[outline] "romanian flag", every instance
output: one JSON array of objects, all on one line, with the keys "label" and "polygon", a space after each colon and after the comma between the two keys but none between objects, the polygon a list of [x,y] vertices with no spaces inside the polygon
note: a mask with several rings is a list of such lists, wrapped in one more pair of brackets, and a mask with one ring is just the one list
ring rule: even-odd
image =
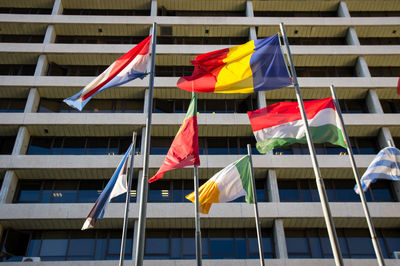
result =
[{"label": "romanian flag", "polygon": [[149,48],[151,39],[151,35],[113,63],[100,75],[78,93],[64,100],[65,103],[81,111],[89,100],[96,94],[108,88],[119,86],[137,78],[142,78],[147,75],[146,70],[149,59]]},{"label": "romanian flag", "polygon": [[150,183],[162,178],[165,172],[170,170],[177,169],[192,165],[200,165],[199,153],[198,138],[197,113],[197,94],[193,93],[192,97],[186,116],[171,145],[164,162],[156,174],[151,178],[149,180]]},{"label": "romanian flag", "polygon": [[[199,205],[201,213],[208,214],[211,207],[212,203],[220,203],[232,201],[240,197],[245,196],[246,203],[254,203],[253,190],[251,180],[250,162],[248,154],[245,156],[229,165],[217,173],[199,188]],[[195,203],[195,196],[193,191],[192,193],[185,197],[189,200]]]},{"label": "romanian flag", "polygon": [[[307,143],[305,133],[305,129],[304,125],[297,102],[281,102],[257,110],[248,112],[248,116],[257,142],[256,146],[259,153],[265,153],[273,149],[278,148],[296,143]],[[306,112],[312,138],[315,143],[323,143],[327,142],[347,148],[343,137],[342,129],[339,122],[339,118],[332,98],[327,98],[318,100],[304,101],[305,112]]]},{"label": "romanian flag", "polygon": [[192,63],[195,67],[191,77],[181,77],[178,81],[177,87],[184,90],[202,93],[206,92],[223,93],[251,93],[257,91],[273,90],[291,85],[292,83],[281,49],[278,34],[264,39],[254,40],[238,46],[219,50],[196,56]]}]

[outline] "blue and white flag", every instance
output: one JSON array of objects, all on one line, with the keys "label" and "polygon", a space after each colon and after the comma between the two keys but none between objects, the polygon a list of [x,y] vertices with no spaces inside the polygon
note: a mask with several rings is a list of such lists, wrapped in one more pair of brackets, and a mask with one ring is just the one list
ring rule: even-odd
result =
[{"label": "blue and white flag", "polygon": [[[375,182],[378,179],[385,179],[389,180],[400,181],[400,150],[396,148],[392,147],[386,147],[379,152],[375,158],[371,163],[366,171],[360,181],[364,192],[369,188],[370,184]],[[358,195],[359,193],[358,186],[357,185],[353,188]]]},{"label": "blue and white flag", "polygon": [[127,192],[127,164],[129,155],[132,148],[132,144],[131,144],[118,166],[113,175],[95,203],[92,209],[87,217],[85,222],[81,230],[89,229],[94,227],[95,222],[99,219],[103,218],[106,206],[112,199],[122,194]]}]

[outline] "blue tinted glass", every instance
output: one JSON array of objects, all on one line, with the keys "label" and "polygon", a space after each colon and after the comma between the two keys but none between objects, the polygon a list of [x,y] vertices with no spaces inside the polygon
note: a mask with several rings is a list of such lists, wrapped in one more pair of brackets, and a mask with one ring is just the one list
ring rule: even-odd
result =
[{"label": "blue tinted glass", "polygon": [[97,260],[101,260],[105,259],[106,250],[107,244],[107,239],[105,238],[98,238],[96,241],[95,258]]},{"label": "blue tinted glass", "polygon": [[192,238],[183,238],[182,241],[182,248],[183,258],[186,259],[195,258],[195,239],[194,237]]},{"label": "blue tinted glass", "polygon": [[84,154],[84,148],[86,139],[84,138],[70,137],[66,137],[65,136],[62,150],[62,154],[65,155],[80,155]]},{"label": "blue tinted glass", "polygon": [[155,190],[149,190],[149,201],[152,202],[170,202],[171,200],[171,191],[167,189],[159,189]]},{"label": "blue tinted glass", "polygon": [[260,202],[267,202],[266,193],[264,189],[265,188],[258,188],[260,189],[256,189],[257,201]]},{"label": "blue tinted glass", "polygon": [[31,242],[30,240],[27,253],[27,257],[28,256],[36,257],[39,256],[39,252],[41,241],[40,239],[31,239]]},{"label": "blue tinted glass", "polygon": [[204,258],[208,258],[208,239],[203,237],[201,242],[202,244],[202,252],[203,256],[202,257]]},{"label": "blue tinted glass", "polygon": [[181,249],[182,251],[181,242],[181,238],[172,238],[171,241],[171,259],[181,259]]},{"label": "blue tinted glass", "polygon": [[237,257],[238,259],[242,259],[247,258],[246,249],[247,251],[246,244],[246,239],[244,238],[236,238]]},{"label": "blue tinted glass", "polygon": [[368,237],[347,237],[348,246],[350,251],[350,256],[353,258],[370,258],[375,257],[374,251],[373,248],[372,243]]},{"label": "blue tinted glass", "polygon": [[263,235],[262,240],[264,255],[264,257],[272,257],[273,250],[273,246],[272,239],[269,237],[264,237]]},{"label": "blue tinted glass", "polygon": [[287,247],[289,258],[294,258],[298,257],[295,255],[300,254],[306,254],[308,258],[309,257],[312,257],[311,256],[308,244],[306,237],[287,237],[286,240]]},{"label": "blue tinted glass", "polygon": [[318,237],[309,237],[310,248],[311,250],[312,258],[322,258],[321,244]]},{"label": "blue tinted glass", "polygon": [[67,247],[68,241],[67,239],[43,239],[41,249],[40,256],[65,256]]},{"label": "blue tinted glass", "polygon": [[145,251],[146,255],[161,255],[159,256],[165,255],[169,253],[169,239],[167,238],[147,238],[146,241],[145,247]]},{"label": "blue tinted glass", "polygon": [[[396,236],[385,236],[385,238],[388,248],[388,252],[391,258],[394,258],[393,251],[399,251],[400,249],[400,236],[398,235]],[[388,235],[387,233],[386,235]],[[383,246],[382,244],[381,246]]]},{"label": "blue tinted glass", "polygon": [[210,258],[215,259],[222,259],[235,258],[235,252],[234,239],[232,238],[214,238],[210,237],[209,239],[210,251]]},{"label": "blue tinted glass", "polygon": [[111,238],[109,239],[108,254],[112,255],[119,254],[120,254],[121,240],[121,238]]},{"label": "blue tinted glass", "polygon": [[108,138],[89,138],[87,139],[87,143],[86,154],[89,155],[105,155],[107,154],[108,146]]},{"label": "blue tinted glass", "polygon": [[82,203],[92,203],[96,201],[101,192],[101,190],[79,190],[78,193],[78,198],[77,202]]},{"label": "blue tinted glass", "polygon": [[43,190],[42,193],[40,201],[40,203],[50,203],[50,200],[52,196],[52,190],[48,189],[50,190],[45,189],[47,190]]},{"label": "blue tinted glass", "polygon": [[92,258],[94,253],[95,241],[95,239],[70,239],[69,244],[68,252],[68,256],[78,256],[81,258],[87,257],[88,258]]},{"label": "blue tinted glass", "polygon": [[20,202],[38,202],[39,200],[41,186],[41,182],[39,181],[35,181],[37,182],[25,182],[27,183],[21,182],[20,187],[20,193],[17,201]]},{"label": "blue tinted glass", "polygon": [[306,189],[302,188],[301,191],[302,198],[301,199],[302,202],[312,202],[311,192],[309,188]]},{"label": "blue tinted glass", "polygon": [[341,153],[347,153],[347,150],[343,148],[339,147],[327,147],[326,149],[326,153],[328,154],[337,155]]},{"label": "blue tinted glass", "polygon": [[27,153],[27,154],[32,155],[45,155],[50,154],[50,150],[52,141],[52,138],[38,138],[32,137]]}]

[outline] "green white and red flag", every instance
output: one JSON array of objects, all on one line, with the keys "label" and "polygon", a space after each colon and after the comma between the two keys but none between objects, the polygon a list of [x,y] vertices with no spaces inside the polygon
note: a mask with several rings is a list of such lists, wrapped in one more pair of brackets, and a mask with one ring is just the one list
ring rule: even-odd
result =
[{"label": "green white and red flag", "polygon": [[[257,141],[256,147],[260,153],[265,153],[273,149],[278,148],[296,143],[307,143],[305,133],[305,129],[297,102],[280,102],[248,113],[253,132]],[[323,143],[328,142],[335,145],[346,147],[339,121],[340,121],[332,97],[318,100],[304,101],[304,105],[312,138],[315,143]]]},{"label": "green white and red flag", "polygon": [[149,183],[150,183],[162,178],[165,172],[170,170],[177,169],[192,165],[200,165],[199,153],[198,136],[197,113],[197,93],[193,93],[192,97],[186,116],[171,145],[164,162],[158,171],[153,177],[149,179]]}]

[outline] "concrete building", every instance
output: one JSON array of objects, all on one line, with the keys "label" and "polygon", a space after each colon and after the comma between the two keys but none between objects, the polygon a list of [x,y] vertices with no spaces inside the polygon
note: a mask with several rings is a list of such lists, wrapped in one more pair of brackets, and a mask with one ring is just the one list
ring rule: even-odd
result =
[{"label": "concrete building", "polygon": [[[243,43],[249,40],[270,36],[278,32],[280,21],[285,23],[304,100],[330,97],[329,86],[335,84],[359,169],[363,173],[378,151],[390,142],[400,146],[400,99],[396,92],[397,81],[400,74],[400,1],[396,0],[263,0],[213,0],[191,1],[180,0],[88,1],[64,0],[1,0],[0,5],[0,177],[1,182],[0,205],[1,265],[20,265],[23,259],[41,260],[40,265],[115,265],[118,259],[124,205],[122,196],[110,204],[103,219],[97,222],[95,229],[80,232],[83,222],[128,145],[133,131],[138,131],[139,137],[134,164],[134,180],[130,210],[127,252],[127,260],[134,258],[139,206],[136,202],[143,163],[142,135],[145,129],[146,107],[150,104],[148,94],[148,79],[134,81],[117,88],[109,89],[96,96],[80,114],[62,103],[63,99],[76,93],[116,59],[149,34],[153,21],[158,23],[158,38],[150,164],[150,175],[157,171],[183,119],[191,94],[176,88],[177,77],[191,74],[190,61],[195,55]],[[265,155],[254,152],[254,163],[266,261],[267,265],[334,265],[307,146],[297,144]],[[258,94],[200,94],[198,104],[199,135],[201,164],[199,168],[201,183],[246,152],[246,143],[255,143],[246,112],[280,101],[296,101],[294,89],[290,87]],[[194,206],[183,198],[193,189],[193,168],[170,171],[162,180],[150,185],[146,236],[145,265],[194,265]],[[348,158],[342,149],[326,144],[316,145],[320,166],[346,265],[377,265],[359,198],[352,190],[355,183]],[[240,201],[213,205],[209,214],[201,217],[204,265],[258,265],[258,254],[252,205]],[[367,193],[370,209],[387,265],[398,265],[394,252],[400,250],[400,188],[398,183],[379,181]]]}]

